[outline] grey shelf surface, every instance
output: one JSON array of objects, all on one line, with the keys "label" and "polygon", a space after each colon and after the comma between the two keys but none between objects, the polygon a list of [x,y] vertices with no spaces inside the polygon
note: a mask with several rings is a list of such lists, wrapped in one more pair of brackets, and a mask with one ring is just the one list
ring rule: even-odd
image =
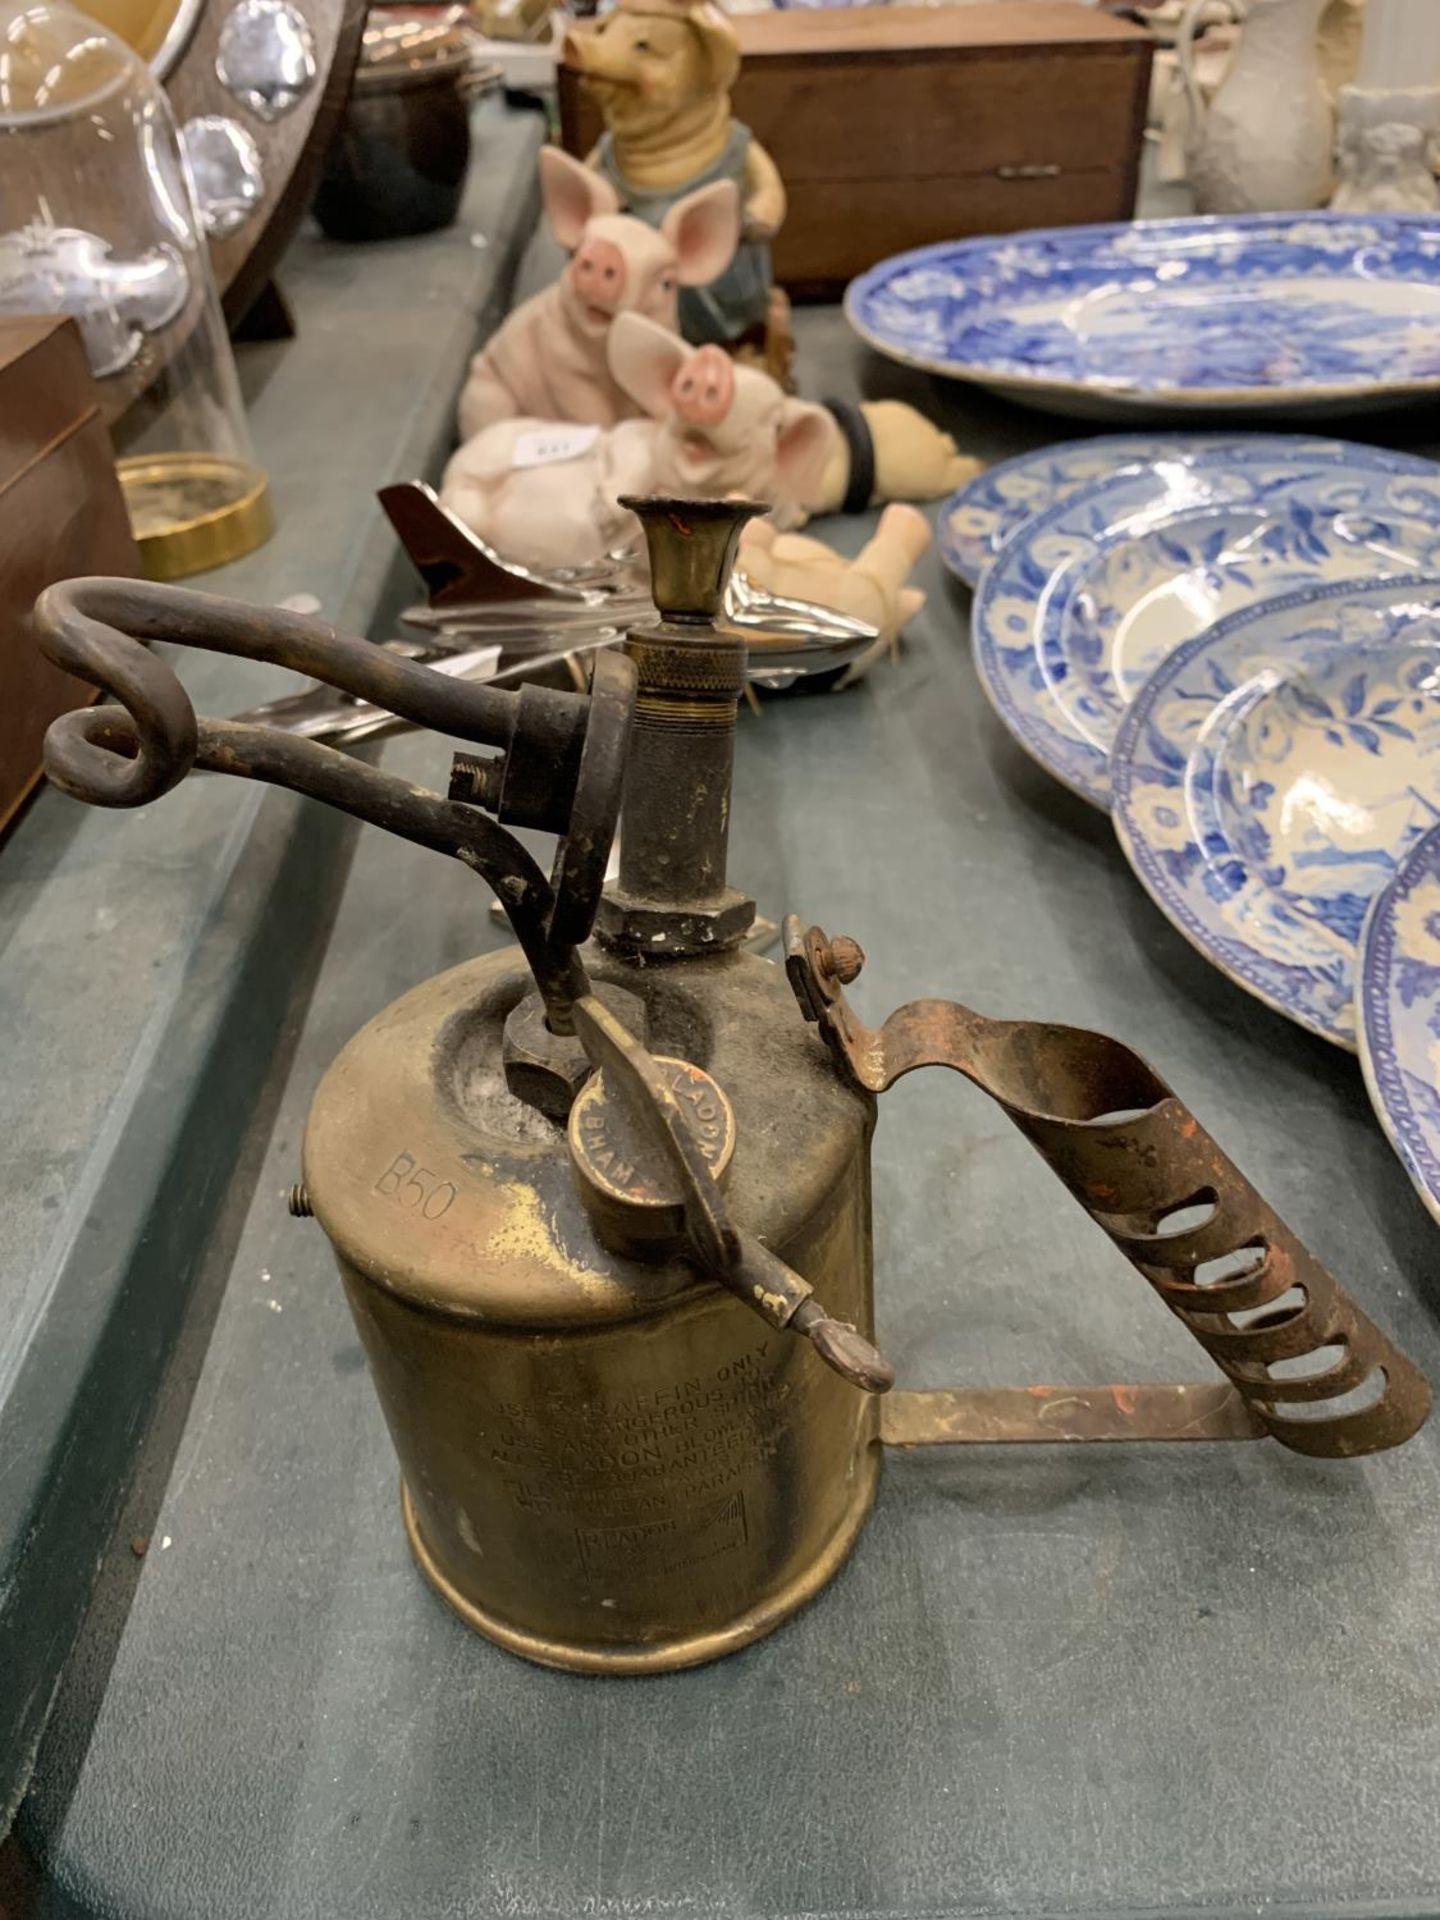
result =
[{"label": "grey shelf surface", "polygon": [[[766,1642],[715,1667],[655,1681],[595,1681],[534,1670],[472,1635],[434,1599],[410,1564],[399,1524],[395,1464],[322,1235],[284,1215],[307,1105],[322,1069],[354,1029],[412,983],[497,941],[480,889],[446,863],[372,833],[361,837],[134,1593],[96,1633],[88,1679],[63,1695],[19,1835],[38,1868],[34,1913],[114,1920],[501,1920],[501,1916],[683,1915],[705,1920],[893,1920],[900,1915],[1429,1914],[1440,1909],[1440,1427],[1393,1456],[1343,1466],[1304,1461],[1273,1446],[975,1450],[891,1460],[874,1517],[847,1569],[808,1611]],[[968,600],[930,558],[921,576],[931,598],[898,664],[848,694],[772,701],[740,727],[732,869],[772,913],[790,907],[861,940],[871,957],[856,997],[872,1018],[921,993],[1109,1029],[1149,1054],[1288,1219],[1433,1377],[1440,1378],[1436,1235],[1371,1116],[1355,1062],[1276,1017],[1210,971],[1139,893],[1103,819],[1057,788],[1010,743],[981,698],[965,645]],[[884,1100],[876,1156],[880,1330],[908,1385],[1204,1378],[1205,1361],[992,1108],[952,1076],[921,1076]],[[798,329],[810,389],[910,396],[995,457],[1066,430],[889,368],[852,348],[835,313],[812,312]],[[384,764],[434,784],[447,764],[445,743],[411,738],[386,747]],[[857,547],[865,520],[826,530]]]},{"label": "grey shelf surface", "polygon": [[[17,1908],[48,1920],[501,1920],[501,1916],[694,1916],[696,1920],[891,1920],[948,1915],[1426,1915],[1440,1911],[1440,1432],[1375,1462],[1321,1466],[1271,1446],[961,1452],[891,1460],[874,1517],[849,1567],[809,1610],[766,1643],[715,1667],[662,1680],[599,1682],[531,1669],[468,1633],[420,1583],[400,1533],[394,1461],[322,1235],[285,1215],[310,1094],[353,1030],[413,982],[499,941],[476,883],[447,863],[368,833],[360,838],[302,1026],[303,979],[283,1008],[298,1034],[252,1121],[209,1260],[223,1301],[172,1378],[11,1845]],[[968,598],[929,557],[920,576],[931,597],[899,664],[846,695],[777,700],[741,722],[732,866],[772,913],[789,907],[860,938],[871,957],[856,998],[872,1018],[924,992],[1109,1029],[1148,1053],[1289,1220],[1434,1378],[1440,1378],[1435,1232],[1371,1117],[1355,1063],[1269,1013],[1210,971],[1139,893],[1104,821],[1031,767],[987,710],[968,661]],[[921,1077],[885,1099],[876,1153],[880,1329],[907,1385],[1204,1377],[1203,1358],[988,1105],[952,1076]],[[858,351],[834,311],[807,311],[798,327],[807,390],[911,398],[992,459],[1076,430],[921,378]],[[356,400],[339,358],[360,255],[322,255],[337,371],[291,387],[293,474],[314,498],[383,479],[342,436]],[[125,843],[162,902],[173,802]],[[435,784],[448,764],[445,743],[409,738],[384,748],[385,765]],[[438,297],[426,254],[391,287],[394,352],[408,339],[400,306]],[[1434,416],[1377,422],[1377,434],[1434,442]],[[823,529],[853,551],[870,527],[865,517]],[[525,261],[524,286],[554,263],[542,241]],[[196,1071],[189,1082],[198,1115],[219,1083]],[[245,803],[218,783],[198,792],[219,809]],[[124,1550],[132,1526],[152,1537],[143,1563]],[[444,437],[433,407],[413,444]],[[292,348],[265,349],[279,381]]]},{"label": "grey shelf surface", "polygon": [[[351,833],[340,818],[263,788],[192,777],[177,796],[133,814],[105,814],[43,790],[0,850],[0,1324],[0,1830],[3,1834],[189,1295],[191,1276],[210,1241],[258,1091],[295,995],[303,993],[335,902]],[[270,474],[280,530],[256,554],[191,584],[265,605],[307,593],[336,624],[363,632],[384,619],[398,548],[373,496],[376,485],[427,470],[443,445],[466,356],[503,306],[538,207],[533,165],[541,121],[490,103],[477,114],[477,165],[459,225],[418,243],[346,250],[307,232],[288,256],[283,279],[299,325],[296,340],[239,350],[256,449]],[[182,670],[198,711],[225,715],[302,682],[241,660],[189,652]]]}]

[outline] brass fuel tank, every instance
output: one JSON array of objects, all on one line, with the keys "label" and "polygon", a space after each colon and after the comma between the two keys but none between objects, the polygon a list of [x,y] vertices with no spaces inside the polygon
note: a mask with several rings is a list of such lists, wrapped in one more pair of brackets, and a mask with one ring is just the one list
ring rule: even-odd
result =
[{"label": "brass fuel tank", "polygon": [[[577,1189],[564,1127],[509,1094],[499,1068],[504,1022],[532,985],[513,952],[466,964],[420,986],[374,1020],[342,1051],[316,1093],[303,1155],[313,1212],[331,1239],[402,1466],[406,1528],[425,1576],[469,1622],[516,1651],[559,1665],[631,1673],[710,1659],[766,1632],[822,1586],[850,1549],[872,1500],[877,1476],[876,1401],[819,1363],[813,1352],[674,1257],[653,1263],[609,1251],[597,1238]],[[869,1146],[874,1102],[840,1080],[801,1021],[780,969],[743,951],[642,973],[612,963],[595,969],[641,994],[651,1049],[701,1066],[733,1099],[734,1143],[725,1189],[728,1206],[845,1321],[872,1330]]]},{"label": "brass fuel tank", "polygon": [[[952,1001],[912,1001],[871,1030],[845,997],[865,958],[855,942],[787,918],[782,968],[745,951],[755,907],[726,874],[734,727],[746,651],[741,634],[715,625],[746,504],[631,501],[646,530],[659,620],[594,657],[586,692],[472,685],[293,615],[125,581],[71,581],[41,597],[35,626],[48,656],[117,700],[54,723],[45,750],[51,781],[96,805],[141,806],[199,767],[284,784],[463,862],[490,884],[519,944],[418,985],[348,1043],[316,1091],[293,1210],[314,1215],[331,1241],[401,1466],[403,1518],[419,1567],[444,1600],[483,1634],[530,1659],[580,1670],[634,1674],[714,1659],[771,1630],[822,1587],[854,1544],[875,1494],[883,1445],[1274,1440],[1313,1457],[1346,1458],[1402,1443],[1428,1417],[1430,1388],[1287,1228],[1156,1072],[1115,1040],[1062,1026],[990,1018]],[[878,1097],[905,1074],[932,1066],[962,1073],[996,1102],[1215,1366],[1195,1383],[900,1391],[874,1343],[869,1153]],[[403,720],[493,751],[456,756],[446,797],[269,725],[198,718],[154,639],[241,653],[297,669]],[[556,836],[549,875],[507,827]],[[619,874],[605,879],[619,821]]]}]

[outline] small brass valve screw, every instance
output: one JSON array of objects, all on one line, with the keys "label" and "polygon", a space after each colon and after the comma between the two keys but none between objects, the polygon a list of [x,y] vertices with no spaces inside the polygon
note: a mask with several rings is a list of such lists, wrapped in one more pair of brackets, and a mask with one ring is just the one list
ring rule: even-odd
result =
[{"label": "small brass valve screw", "polygon": [[848,936],[840,935],[826,942],[817,957],[817,965],[822,974],[843,986],[851,983],[859,977],[865,962],[865,955],[858,942]]}]

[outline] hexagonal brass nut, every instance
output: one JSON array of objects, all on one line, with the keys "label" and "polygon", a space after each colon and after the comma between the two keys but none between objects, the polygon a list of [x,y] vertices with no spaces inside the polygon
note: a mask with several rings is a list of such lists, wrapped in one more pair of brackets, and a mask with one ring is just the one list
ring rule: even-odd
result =
[{"label": "hexagonal brass nut", "polygon": [[[577,1093],[593,1069],[578,1037],[553,1034],[546,1025],[544,1003],[538,992],[531,992],[511,1011],[504,1025],[502,1041],[502,1064],[509,1093],[554,1120],[564,1124]],[[598,997],[643,1045],[646,1039],[646,1007],[642,998],[622,987],[601,981],[593,988]]]},{"label": "hexagonal brass nut", "polygon": [[722,952],[741,943],[755,922],[755,901],[734,889],[729,889],[717,905],[673,908],[625,896],[616,889],[602,896],[594,933],[603,945],[636,957],[660,959]]}]

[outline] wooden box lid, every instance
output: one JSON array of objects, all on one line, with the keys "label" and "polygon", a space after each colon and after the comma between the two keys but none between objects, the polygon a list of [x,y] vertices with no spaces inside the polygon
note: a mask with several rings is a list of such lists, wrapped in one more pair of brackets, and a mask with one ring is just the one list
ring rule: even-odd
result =
[{"label": "wooden box lid", "polygon": [[1153,38],[1145,29],[1073,0],[981,0],[980,4],[868,6],[769,11],[732,17],[743,58],[799,57],[825,59],[941,50],[961,52],[1053,47],[1077,49],[1125,45],[1152,48]]}]

